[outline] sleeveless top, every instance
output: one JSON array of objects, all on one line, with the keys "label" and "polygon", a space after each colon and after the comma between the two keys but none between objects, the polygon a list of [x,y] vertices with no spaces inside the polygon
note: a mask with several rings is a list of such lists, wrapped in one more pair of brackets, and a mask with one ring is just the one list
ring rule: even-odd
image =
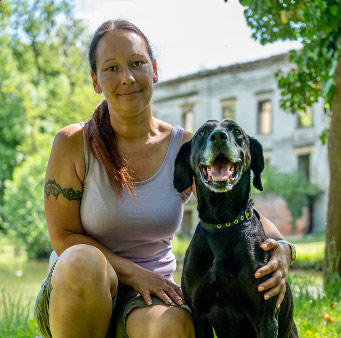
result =
[{"label": "sleeveless top", "polygon": [[184,129],[178,126],[172,126],[171,137],[165,157],[159,170],[151,177],[143,181],[134,182],[133,186],[137,199],[134,199],[123,187],[123,199],[120,198],[110,184],[107,175],[98,162],[88,150],[85,134],[86,122],[83,129],[84,146],[86,169],[86,174],[83,186],[83,195],[80,208],[81,221],[86,234],[104,245],[118,255],[134,262],[140,266],[170,279],[176,267],[175,257],[172,251],[171,240],[181,221],[183,212],[182,203],[187,199],[189,194],[178,193],[173,186],[174,161],[182,143]]}]

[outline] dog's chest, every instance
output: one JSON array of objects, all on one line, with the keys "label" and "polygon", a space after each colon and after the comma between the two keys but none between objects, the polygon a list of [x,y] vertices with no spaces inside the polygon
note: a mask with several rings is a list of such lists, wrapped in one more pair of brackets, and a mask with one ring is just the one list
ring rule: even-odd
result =
[{"label": "dog's chest", "polygon": [[220,245],[217,249],[217,246],[211,248],[213,252],[213,257],[212,264],[210,268],[208,282],[210,286],[215,292],[214,296],[218,299],[223,299],[227,302],[230,302],[231,300],[240,298],[241,294],[246,295],[250,293],[253,289],[256,290],[260,280],[255,279],[254,275],[257,269],[266,264],[270,257],[269,253],[263,251],[260,247],[262,240],[259,238],[254,238],[247,241],[239,241],[237,245],[234,245],[228,241],[225,241],[224,246]]},{"label": "dog's chest", "polygon": [[233,298],[238,298],[240,292],[244,292],[246,291],[241,289],[241,284],[244,284],[246,280],[250,280],[250,274],[253,275],[252,271],[249,266],[240,262],[224,257],[225,258],[214,259],[214,260],[209,272],[209,278],[208,282],[211,290],[213,290],[214,296],[221,304],[221,301],[228,302]]}]

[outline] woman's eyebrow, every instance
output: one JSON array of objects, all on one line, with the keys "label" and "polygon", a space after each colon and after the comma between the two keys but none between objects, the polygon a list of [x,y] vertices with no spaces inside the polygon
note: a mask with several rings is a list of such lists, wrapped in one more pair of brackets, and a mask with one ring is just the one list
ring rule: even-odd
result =
[{"label": "woman's eyebrow", "polygon": [[117,59],[114,58],[111,58],[106,60],[102,63],[105,63],[109,61],[113,61]]}]

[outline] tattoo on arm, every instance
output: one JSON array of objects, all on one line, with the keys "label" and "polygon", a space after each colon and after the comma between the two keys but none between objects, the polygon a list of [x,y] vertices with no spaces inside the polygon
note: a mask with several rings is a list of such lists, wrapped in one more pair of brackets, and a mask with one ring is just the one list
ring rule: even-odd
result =
[{"label": "tattoo on arm", "polygon": [[80,191],[76,191],[72,188],[64,188],[64,189],[54,180],[48,180],[45,184],[44,189],[47,199],[49,199],[49,196],[52,195],[57,199],[60,194],[61,194],[67,199],[71,201],[72,200],[76,200],[81,201],[82,197],[82,192]]}]

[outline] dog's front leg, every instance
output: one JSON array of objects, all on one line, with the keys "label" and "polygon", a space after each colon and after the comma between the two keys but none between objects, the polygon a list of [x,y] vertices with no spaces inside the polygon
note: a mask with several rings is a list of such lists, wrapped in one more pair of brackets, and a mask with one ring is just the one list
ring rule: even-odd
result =
[{"label": "dog's front leg", "polygon": [[198,338],[212,338],[214,337],[213,332],[213,330],[207,319],[202,316],[196,315],[194,312],[193,314],[193,318],[195,330],[195,337]]},{"label": "dog's front leg", "polygon": [[[256,332],[257,338],[277,338],[278,336],[278,323],[275,317],[276,316],[270,316],[266,313],[261,311],[258,312],[256,317],[254,317],[250,316],[247,312],[245,312],[247,316],[250,320]],[[281,337],[279,338],[283,338],[285,337]]]}]

